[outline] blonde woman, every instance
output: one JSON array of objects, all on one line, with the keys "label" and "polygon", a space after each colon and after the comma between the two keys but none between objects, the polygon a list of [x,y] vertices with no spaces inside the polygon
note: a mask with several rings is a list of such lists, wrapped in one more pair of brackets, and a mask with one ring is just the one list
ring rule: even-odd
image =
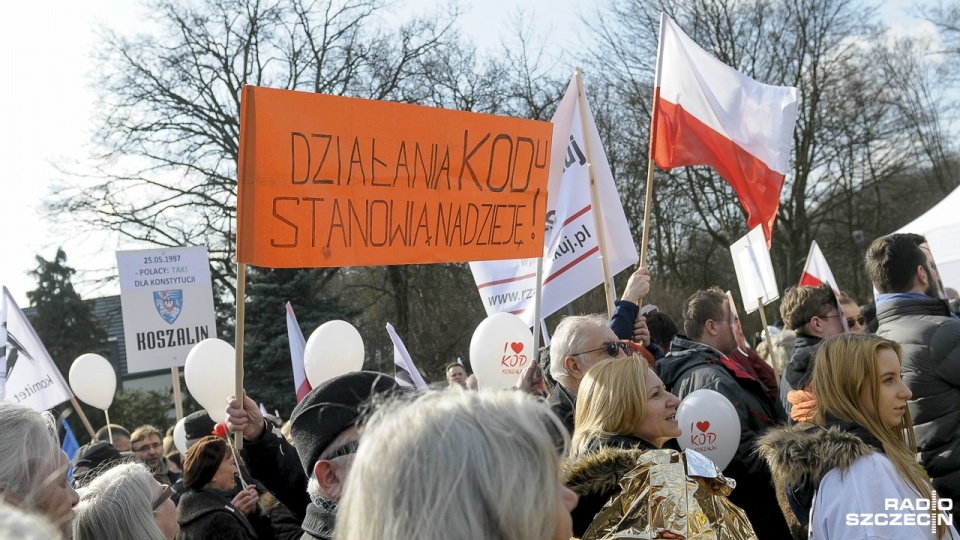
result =
[{"label": "blonde woman", "polygon": [[803,425],[773,431],[762,438],[759,444],[761,454],[769,463],[780,492],[787,495],[781,505],[792,526],[795,538],[807,538],[808,531],[816,539],[887,539],[958,538],[947,514],[936,511],[948,505],[937,500],[924,471],[916,462],[916,447],[911,418],[906,404],[912,393],[901,380],[901,350],[899,344],[868,334],[844,334],[824,341],[817,352],[812,384],[818,403],[814,419],[815,426]]},{"label": "blonde woman", "polygon": [[663,384],[644,359],[635,355],[630,357],[605,360],[595,365],[588,371],[581,384],[577,399],[572,447],[576,455],[607,447],[657,449],[679,436],[681,432],[675,415],[680,399],[666,391]]},{"label": "blonde woman", "polygon": [[[725,496],[731,491],[723,479],[692,479],[686,476],[685,462],[677,451],[676,439],[681,433],[676,414],[680,400],[666,390],[645,359],[635,356],[605,360],[590,367],[581,383],[577,397],[572,456],[566,468],[565,481],[581,500],[572,513],[574,535],[586,539],[613,537],[618,534],[647,535],[655,529],[682,537],[695,537],[752,538],[753,531],[742,510],[729,503]],[[657,468],[658,487],[631,479],[644,478],[652,466]],[[673,512],[676,502],[681,502],[683,511]],[[658,515],[658,523],[650,523],[652,514]]]}]

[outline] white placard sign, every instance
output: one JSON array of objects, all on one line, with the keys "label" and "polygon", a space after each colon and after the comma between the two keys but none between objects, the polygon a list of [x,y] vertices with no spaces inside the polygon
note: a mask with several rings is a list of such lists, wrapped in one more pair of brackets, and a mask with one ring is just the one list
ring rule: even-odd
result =
[{"label": "white placard sign", "polygon": [[133,373],[184,365],[188,353],[193,346],[204,339],[217,337],[213,297],[208,255],[205,247],[184,247],[117,252],[128,373]]},{"label": "white placard sign", "polygon": [[762,227],[758,225],[730,247],[732,257],[746,313],[752,313],[758,309],[758,299],[762,298],[764,306],[777,299],[779,295],[771,259]]}]

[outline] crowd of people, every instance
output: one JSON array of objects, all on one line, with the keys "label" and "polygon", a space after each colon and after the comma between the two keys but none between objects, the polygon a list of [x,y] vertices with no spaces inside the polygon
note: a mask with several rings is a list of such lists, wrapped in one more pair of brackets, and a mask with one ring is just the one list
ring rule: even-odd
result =
[{"label": "crowd of people", "polygon": [[[53,417],[9,402],[0,402],[0,538],[269,539],[493,539],[548,540],[625,538],[832,539],[960,538],[952,522],[952,503],[960,494],[960,329],[955,291],[944,289],[923,237],[898,233],[874,240],[866,253],[866,269],[878,293],[873,312],[826,285],[791,287],[781,301],[782,328],[769,328],[762,348],[750,349],[728,295],[711,287],[689,297],[677,324],[669,315],[639,302],[650,293],[651,276],[645,267],[633,272],[612,316],[568,315],[556,327],[549,347],[523,371],[514,390],[475,390],[476,382],[459,361],[445,368],[447,390],[414,394],[385,374],[364,371],[345,374],[318,385],[300,401],[287,422],[265,416],[250,395],[225,400],[226,426],[218,426],[201,410],[184,420],[188,450],[181,456],[158,428],[107,426],[70,461],[60,448]],[[738,446],[732,460],[722,470],[705,456],[682,448],[678,409],[684,397],[702,388],[717,391],[731,402],[739,418]],[[239,450],[227,433],[243,439]]]}]

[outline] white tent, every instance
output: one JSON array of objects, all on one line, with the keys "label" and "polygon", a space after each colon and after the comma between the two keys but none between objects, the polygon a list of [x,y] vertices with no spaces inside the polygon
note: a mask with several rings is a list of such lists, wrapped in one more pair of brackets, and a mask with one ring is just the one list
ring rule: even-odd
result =
[{"label": "white tent", "polygon": [[940,273],[944,286],[960,290],[960,186],[930,210],[896,232],[901,233],[914,233],[924,235],[927,239]]}]

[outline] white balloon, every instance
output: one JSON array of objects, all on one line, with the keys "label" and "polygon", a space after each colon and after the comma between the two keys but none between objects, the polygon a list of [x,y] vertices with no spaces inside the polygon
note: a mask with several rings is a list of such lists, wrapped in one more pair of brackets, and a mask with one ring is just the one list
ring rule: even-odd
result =
[{"label": "white balloon", "polygon": [[304,365],[306,377],[313,388],[330,379],[348,373],[362,370],[365,355],[363,339],[360,334],[352,324],[342,320],[332,320],[321,325],[312,333],[306,343],[304,353]]},{"label": "white balloon", "polygon": [[109,408],[115,396],[117,383],[116,371],[107,359],[100,355],[91,353],[81,355],[75,359],[70,368],[68,376],[71,388],[78,399],[91,406],[105,410]]},{"label": "white balloon", "polygon": [[500,389],[514,387],[522,370],[532,361],[537,362],[537,353],[533,349],[533,338],[530,329],[522,319],[510,313],[496,313],[483,320],[474,332],[470,346],[470,364],[481,388]]},{"label": "white balloon", "polygon": [[[185,457],[187,452],[187,442],[185,428],[185,417],[179,420],[175,426],[173,434],[174,439],[174,443],[181,456]],[[181,458],[181,464],[183,459]]]},{"label": "white balloon", "polygon": [[732,459],[739,445],[740,439],[740,420],[735,408],[727,398],[718,392],[710,389],[701,389],[687,395],[680,404],[677,413],[677,419],[682,432],[678,441],[682,449],[690,448],[711,459],[721,470],[726,468]]},{"label": "white balloon", "polygon": [[189,351],[184,368],[185,381],[191,395],[206,411],[215,422],[226,422],[226,399],[236,393],[236,353],[234,347],[221,339],[209,338],[199,342]]}]

